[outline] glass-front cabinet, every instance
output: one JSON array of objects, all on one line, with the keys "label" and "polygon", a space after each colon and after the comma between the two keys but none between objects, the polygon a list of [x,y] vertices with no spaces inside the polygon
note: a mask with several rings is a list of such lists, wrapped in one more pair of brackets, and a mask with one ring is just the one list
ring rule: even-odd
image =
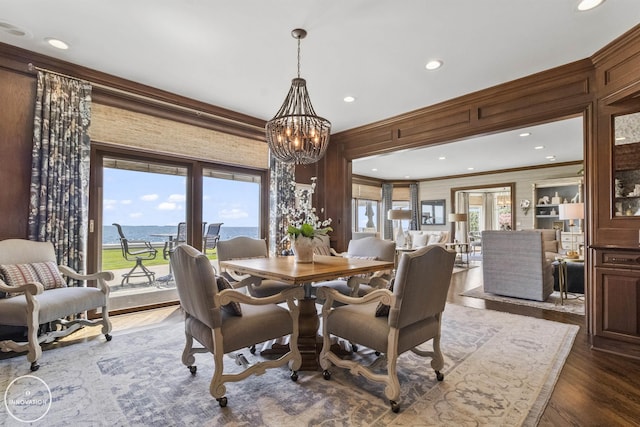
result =
[{"label": "glass-front cabinet", "polygon": [[615,199],[614,206],[614,216],[640,216],[640,111],[629,114],[622,114],[613,117],[614,145],[613,159],[614,163],[614,187],[613,192]]},{"label": "glass-front cabinet", "polygon": [[632,95],[622,100],[602,100],[599,109],[603,114],[599,116],[598,139],[594,157],[597,173],[594,185],[597,196],[597,204],[591,221],[593,234],[591,249],[594,268],[591,295],[593,310],[591,339],[594,348],[640,358],[640,98]]}]

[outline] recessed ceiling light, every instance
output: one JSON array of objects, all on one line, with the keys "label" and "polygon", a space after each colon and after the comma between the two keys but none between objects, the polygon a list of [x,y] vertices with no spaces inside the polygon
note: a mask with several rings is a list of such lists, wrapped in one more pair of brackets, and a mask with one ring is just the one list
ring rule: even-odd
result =
[{"label": "recessed ceiling light", "polygon": [[405,179],[409,179],[410,177],[411,176],[407,175],[406,174]]},{"label": "recessed ceiling light", "polygon": [[581,0],[578,4],[577,9],[580,11],[587,11],[592,9],[600,5],[605,1],[603,0]]},{"label": "recessed ceiling light", "polygon": [[425,68],[428,70],[435,70],[439,68],[443,65],[443,61],[438,59],[434,60],[431,60],[426,63]]},{"label": "recessed ceiling light", "polygon": [[379,170],[376,168],[372,168],[372,172],[373,171],[375,172]]},{"label": "recessed ceiling light", "polygon": [[466,169],[470,171],[474,170],[474,167],[469,167]]},{"label": "recessed ceiling light", "polygon": [[529,132],[522,132],[524,133],[520,133],[519,136],[522,137],[527,137],[531,135],[531,133]]},{"label": "recessed ceiling light", "polygon": [[447,158],[445,156],[441,156],[437,159],[441,160],[445,160]]},{"label": "recessed ceiling light", "polygon": [[351,96],[345,96],[343,99],[344,102],[347,103],[351,103],[355,101],[356,99],[355,97]]},{"label": "recessed ceiling light", "polygon": [[63,41],[55,38],[46,38],[47,43],[52,46],[58,49],[65,50],[69,49],[69,45]]},{"label": "recessed ceiling light", "polygon": [[555,156],[554,155],[551,155],[544,157],[549,160],[555,160]]},{"label": "recessed ceiling light", "polygon": [[539,150],[544,149],[544,146],[540,145],[541,146],[535,146],[534,148],[535,150]]}]

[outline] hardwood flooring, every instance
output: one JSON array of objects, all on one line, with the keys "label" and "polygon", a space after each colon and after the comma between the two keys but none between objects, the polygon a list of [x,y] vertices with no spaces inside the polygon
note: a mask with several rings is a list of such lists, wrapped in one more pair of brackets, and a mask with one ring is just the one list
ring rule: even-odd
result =
[{"label": "hardwood flooring", "polygon": [[[478,267],[454,274],[448,298],[449,302],[476,308],[488,309],[579,325],[580,330],[558,380],[539,425],[544,427],[571,426],[640,426],[640,361],[599,351],[591,350],[586,332],[585,317],[576,315],[505,303],[496,302],[460,296],[461,292],[482,285],[482,268]],[[119,331],[142,328],[162,322],[182,322],[182,315],[177,305],[135,313],[112,316],[115,340]],[[64,345],[98,335],[100,328],[85,328],[62,340],[58,345]]]}]

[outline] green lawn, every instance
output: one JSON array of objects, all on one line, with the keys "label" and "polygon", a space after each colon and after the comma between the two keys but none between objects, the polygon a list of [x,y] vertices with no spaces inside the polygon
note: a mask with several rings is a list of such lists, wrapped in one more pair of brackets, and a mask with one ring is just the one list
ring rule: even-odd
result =
[{"label": "green lawn", "polygon": [[[115,248],[111,249],[102,249],[102,270],[105,271],[123,269],[131,267],[135,264],[135,261],[128,261],[123,258],[121,248]],[[169,261],[163,258],[161,249],[159,249],[155,259],[151,260],[145,260],[144,265],[148,267],[160,265],[166,265]],[[217,259],[217,250],[207,252],[208,258],[212,260]]]}]

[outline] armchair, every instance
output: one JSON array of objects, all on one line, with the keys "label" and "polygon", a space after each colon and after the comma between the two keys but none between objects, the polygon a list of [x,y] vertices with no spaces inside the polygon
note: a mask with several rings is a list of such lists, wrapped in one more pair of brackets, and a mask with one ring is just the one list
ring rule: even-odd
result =
[{"label": "armchair", "polygon": [[[377,272],[366,277],[356,276],[348,278],[315,283],[313,287],[319,287],[321,286],[334,288],[344,295],[355,296],[361,296],[373,289],[386,287],[391,279],[391,272]],[[345,257],[360,258],[368,258],[386,261],[395,262],[396,248],[395,242],[388,240],[383,240],[376,237],[365,237],[358,239],[353,239],[349,243],[347,252],[341,255]]]},{"label": "armchair", "polygon": [[[27,327],[27,342],[17,342],[13,340],[0,341],[0,351],[27,352],[27,359],[31,364],[31,370],[36,371],[39,367],[38,361],[42,353],[41,344],[51,342],[58,338],[66,336],[75,331],[82,325],[102,325],[102,331],[107,341],[111,340],[111,324],[108,314],[109,288],[105,282],[113,279],[113,272],[102,272],[85,275],[80,274],[65,266],[58,266],[53,246],[50,242],[38,242],[19,239],[9,239],[0,242],[0,325]],[[68,286],[62,276],[78,281],[95,280],[98,287]],[[78,315],[97,308],[101,309],[102,319],[88,320]],[[38,335],[39,325],[52,323],[54,330]]]},{"label": "armchair", "polygon": [[511,297],[541,301],[545,301],[553,291],[553,271],[552,260],[547,258],[546,250],[549,241],[544,240],[544,233],[538,230],[529,230],[525,231],[482,231],[483,251],[483,287],[485,292]]},{"label": "armchair", "polygon": [[[262,239],[256,239],[244,236],[239,236],[228,240],[222,240],[218,242],[217,251],[218,261],[227,261],[236,259],[268,257],[268,253],[266,241]],[[223,273],[230,281],[234,288],[247,287],[250,295],[257,298],[270,296],[289,289],[291,286],[286,283],[249,275],[240,275],[233,271],[225,270]]]},{"label": "armchair", "polygon": [[[301,287],[291,288],[279,295],[275,295],[265,298],[254,298],[234,289],[219,290],[218,279],[208,258],[191,246],[184,244],[176,248],[170,259],[174,273],[178,294],[185,316],[185,332],[186,342],[182,357],[182,361],[194,376],[197,370],[194,353],[211,352],[214,359],[214,371],[209,390],[221,407],[225,407],[227,402],[225,382],[240,381],[252,374],[261,375],[268,369],[290,364],[292,381],[297,381],[297,370],[301,367],[302,360],[297,344],[299,310],[293,299],[305,296]],[[237,362],[245,367],[244,371],[234,374],[225,374],[223,359],[224,355],[256,343],[291,335],[290,350],[277,359],[260,362],[250,366],[242,354],[235,356]],[[194,337],[205,348],[193,348]],[[287,301],[288,310],[276,304]],[[236,303],[237,307],[231,309],[226,305]]]},{"label": "armchair", "polygon": [[[454,252],[435,245],[419,249],[411,253],[404,253],[400,259],[392,291],[387,289],[376,289],[362,297],[346,296],[334,289],[323,287],[318,289],[318,293],[326,298],[322,311],[323,346],[319,358],[325,380],[332,378],[329,370],[332,365],[348,369],[352,373],[385,385],[385,394],[394,413],[399,411],[400,384],[396,370],[398,356],[409,350],[418,355],[432,358],[431,364],[438,380],[442,381],[444,377],[441,371],[445,363],[440,347],[441,322],[451,278],[455,257]],[[386,374],[374,373],[370,366],[364,366],[353,360],[343,359],[331,350],[331,335],[359,344],[386,355]],[[433,351],[420,350],[417,346],[433,339]],[[334,307],[334,300],[347,304]]]}]

